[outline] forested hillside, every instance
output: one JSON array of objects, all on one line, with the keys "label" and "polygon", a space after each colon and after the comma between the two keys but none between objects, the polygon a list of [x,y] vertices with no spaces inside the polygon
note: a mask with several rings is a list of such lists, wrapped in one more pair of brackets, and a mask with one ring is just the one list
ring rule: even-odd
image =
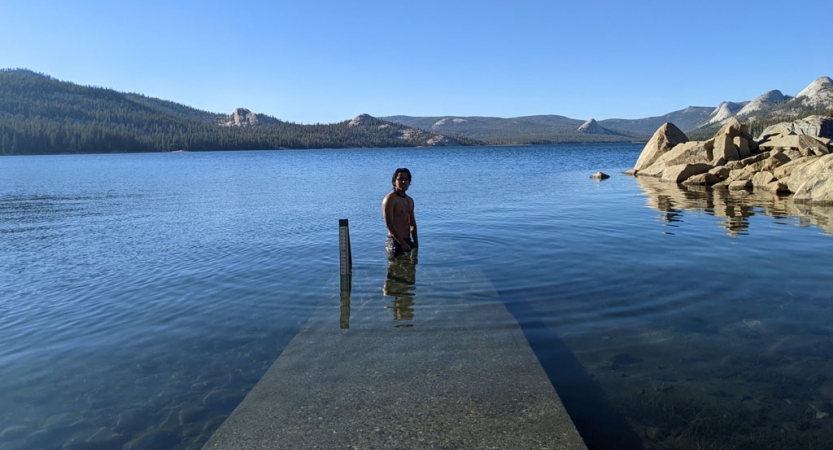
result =
[{"label": "forested hillside", "polygon": [[[346,121],[335,124],[304,125],[285,122],[272,118],[263,125],[249,126],[221,126],[229,116],[202,111],[167,101],[100,88],[76,85],[26,70],[0,70],[0,154],[39,154],[218,150],[304,149],[315,148],[384,147],[439,145],[449,141],[433,133],[409,128],[403,125],[378,121]],[[475,142],[463,140],[462,144]]]},{"label": "forested hillside", "polygon": [[237,150],[379,147],[398,147],[497,144],[540,144],[578,142],[613,142],[646,140],[665,122],[672,122],[692,137],[710,136],[730,117],[736,114],[741,121],[757,131],[770,124],[815,114],[829,115],[833,107],[833,80],[827,77],[817,79],[794,98],[770,91],[751,102],[742,102],[734,106],[746,105],[738,112],[726,107],[732,102],[724,102],[718,108],[692,107],[659,116],[640,119],[607,119],[589,122],[598,128],[585,126],[583,121],[555,115],[545,115],[510,118],[445,116],[435,117],[393,116],[379,119],[364,115],[335,124],[304,125],[286,122],[240,108],[229,114],[207,112],[165,100],[101,88],[77,85],[23,69],[0,69],[0,155],[32,154]]}]

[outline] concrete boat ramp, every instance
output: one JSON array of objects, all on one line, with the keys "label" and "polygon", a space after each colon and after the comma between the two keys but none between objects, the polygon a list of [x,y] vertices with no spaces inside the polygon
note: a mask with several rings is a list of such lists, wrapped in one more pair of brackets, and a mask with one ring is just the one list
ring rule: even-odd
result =
[{"label": "concrete boat ramp", "polygon": [[[481,272],[442,267],[412,266],[389,271],[384,286],[353,286],[352,296],[335,297],[320,304],[317,311],[238,407],[202,448],[211,449],[587,449],[518,325],[500,301],[491,283]],[[354,281],[371,279],[354,273]],[[414,290],[413,280],[418,269],[419,279]]]}]

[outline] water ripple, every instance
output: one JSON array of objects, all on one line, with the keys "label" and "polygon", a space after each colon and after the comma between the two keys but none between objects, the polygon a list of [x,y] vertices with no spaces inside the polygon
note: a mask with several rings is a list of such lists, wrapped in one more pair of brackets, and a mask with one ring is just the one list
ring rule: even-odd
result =
[{"label": "water ripple", "polygon": [[[686,425],[708,417],[686,417],[685,411],[725,411],[734,426],[751,417],[762,425],[745,436],[763,435],[779,444],[784,426],[821,431],[816,413],[831,413],[827,396],[832,280],[825,268],[833,243],[827,234],[833,215],[828,209],[795,206],[781,198],[752,193],[735,198],[725,193],[690,190],[617,175],[636,160],[641,145],[450,149],[419,149],[118,155],[3,159],[14,167],[0,192],[0,409],[0,434],[25,436],[7,445],[52,448],[98,438],[102,448],[116,448],[164,429],[173,442],[168,448],[198,448],[227,416],[311,316],[325,304],[338,314],[338,218],[350,219],[354,268],[353,326],[425,325],[484,331],[510,325],[459,315],[461,297],[485,307],[499,300],[538,335],[556,335],[622,414],[645,436],[687,436],[698,431]],[[419,261],[410,284],[388,286],[380,202],[390,188],[388,170],[404,164],[412,168],[420,234]],[[587,177],[598,169],[616,175],[600,184]],[[723,443],[736,437],[716,431],[702,441]],[[715,420],[712,430],[735,429]],[[772,418],[755,415],[753,404]]]}]

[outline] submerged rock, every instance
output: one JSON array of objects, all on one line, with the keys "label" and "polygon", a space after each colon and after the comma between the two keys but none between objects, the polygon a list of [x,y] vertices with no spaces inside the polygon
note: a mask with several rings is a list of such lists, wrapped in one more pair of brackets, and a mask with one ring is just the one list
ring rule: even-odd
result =
[{"label": "submerged rock", "polygon": [[602,172],[596,172],[590,176],[590,178],[598,180],[602,180],[610,178],[610,176]]},{"label": "submerged rock", "polygon": [[625,365],[629,365],[638,363],[643,361],[641,359],[634,357],[629,354],[625,353],[621,353],[614,356],[610,363],[610,368],[615,370]]}]

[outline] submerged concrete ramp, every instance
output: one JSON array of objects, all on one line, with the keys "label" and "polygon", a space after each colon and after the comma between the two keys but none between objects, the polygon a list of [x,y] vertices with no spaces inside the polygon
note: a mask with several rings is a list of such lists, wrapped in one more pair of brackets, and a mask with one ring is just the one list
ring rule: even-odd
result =
[{"label": "submerged concrete ramp", "polygon": [[587,449],[514,318],[509,314],[483,273],[444,268],[421,268],[418,286],[390,272],[384,286],[354,286],[352,299],[336,298],[320,307],[240,405],[204,446],[208,449]]}]

